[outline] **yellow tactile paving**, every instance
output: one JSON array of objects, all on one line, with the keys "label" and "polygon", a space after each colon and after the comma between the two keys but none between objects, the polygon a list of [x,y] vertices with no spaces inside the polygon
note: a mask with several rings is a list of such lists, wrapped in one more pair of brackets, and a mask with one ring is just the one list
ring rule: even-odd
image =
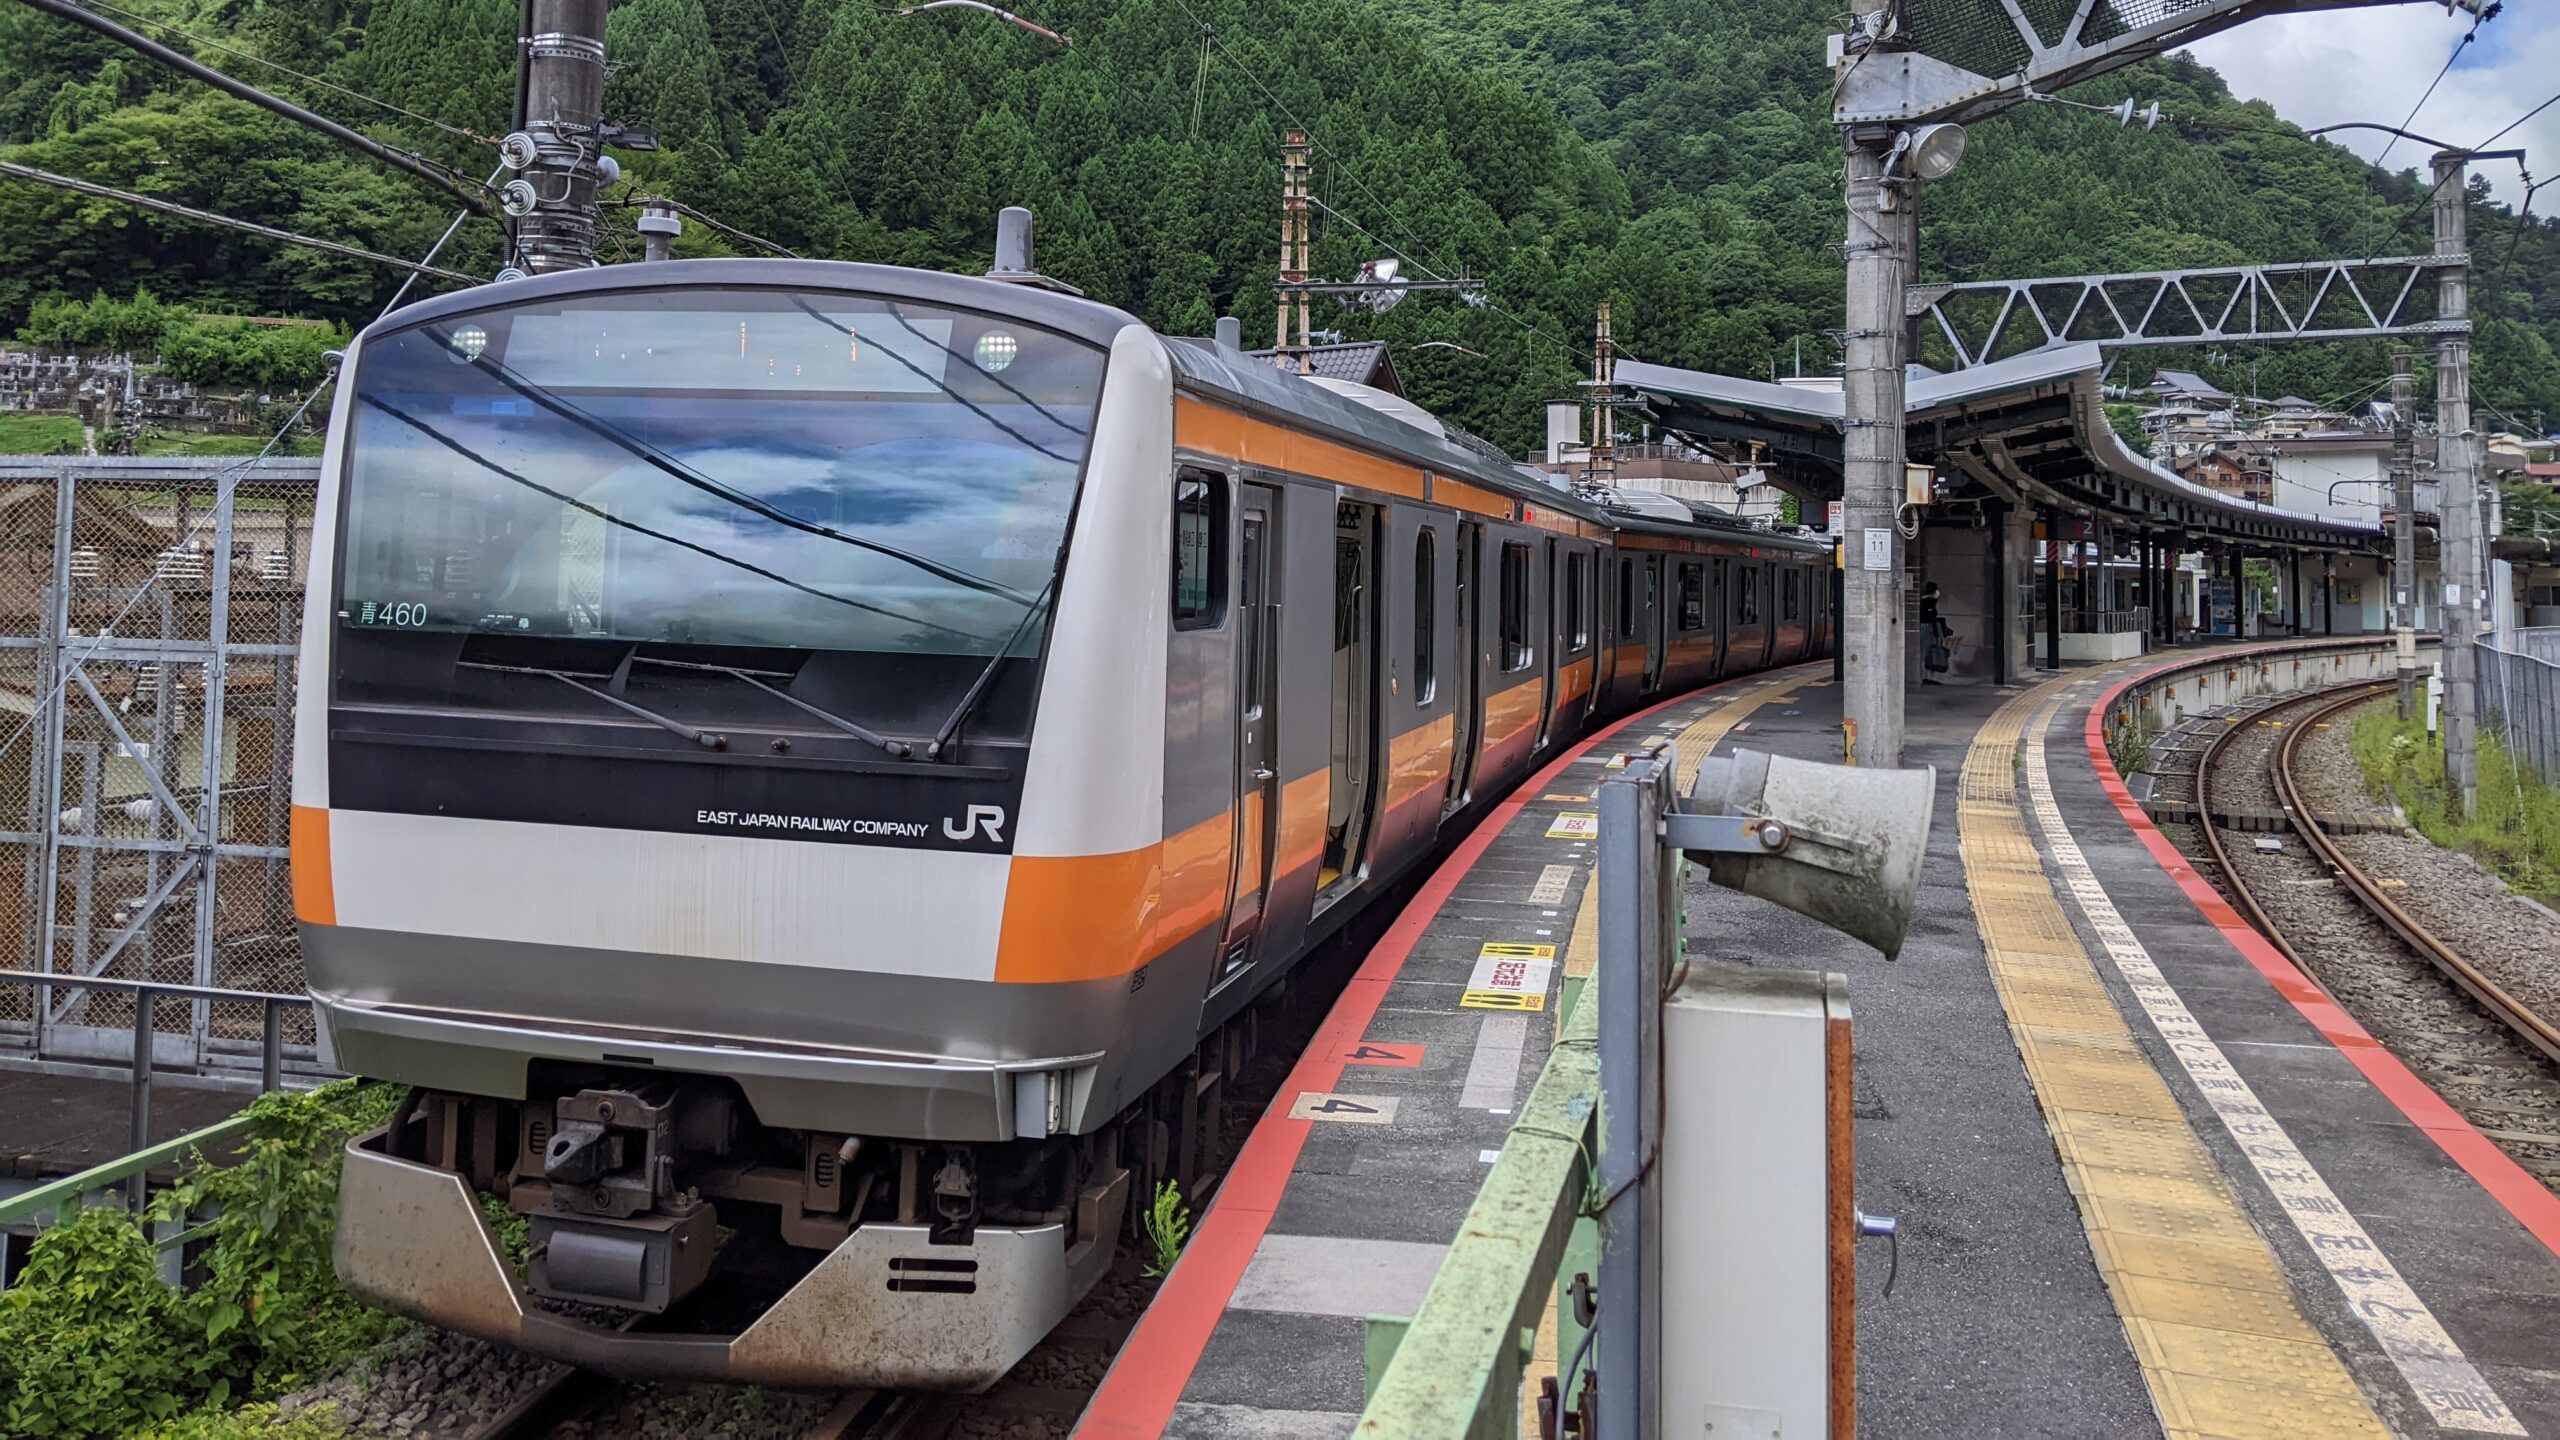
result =
[{"label": "yellow tactile paving", "polygon": [[1988,964],[2090,1240],[2094,1258],[2117,1306],[2164,1430],[2174,1439],[2388,1435],[2326,1338],[2303,1315],[2271,1249],[2248,1221],[2166,1083],[2145,1058],[2069,921],[2031,841],[2019,808],[2018,747],[2028,725],[2046,723],[2066,681],[2053,681],[2009,702],[1975,735],[1959,783],[1959,844]]}]

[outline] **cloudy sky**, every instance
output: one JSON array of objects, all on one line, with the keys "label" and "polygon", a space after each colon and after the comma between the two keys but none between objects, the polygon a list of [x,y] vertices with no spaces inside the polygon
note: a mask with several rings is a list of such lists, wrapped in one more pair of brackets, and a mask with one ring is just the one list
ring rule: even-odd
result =
[{"label": "cloudy sky", "polygon": [[[2190,53],[2221,72],[2239,97],[2269,101],[2284,118],[2307,127],[2349,121],[2400,125],[2472,21],[2468,12],[2449,14],[2439,3],[2402,3],[2255,20],[2191,47]],[[2560,0],[2509,0],[2502,14],[2486,23],[2407,129],[2457,145],[2474,146],[2560,90]],[[2555,105],[2490,148],[2524,147],[2536,178],[2560,174],[2560,105]],[[2523,197],[2516,164],[2507,160],[2483,167],[2500,199],[2512,206]],[[2431,147],[2400,141],[2383,161],[2394,169],[2427,169]],[[2367,157],[2381,155],[2390,137],[2365,130],[2332,137]],[[2560,214],[2560,184],[2535,197],[2535,215]]]}]

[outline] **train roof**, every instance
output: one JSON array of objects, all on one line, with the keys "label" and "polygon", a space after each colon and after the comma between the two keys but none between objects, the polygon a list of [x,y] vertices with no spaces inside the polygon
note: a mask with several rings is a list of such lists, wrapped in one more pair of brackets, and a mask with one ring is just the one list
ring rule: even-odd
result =
[{"label": "train roof", "polygon": [[1485,441],[1441,420],[1437,434],[1281,369],[1260,356],[1222,349],[1211,341],[1166,336],[1180,387],[1215,395],[1225,403],[1505,493],[1519,499],[1617,529],[1668,536],[1685,535],[1812,554],[1828,554],[1829,542],[1756,529],[1742,521],[1670,520],[1601,505],[1544,481]]},{"label": "train roof", "polygon": [[[1668,536],[1711,538],[1809,554],[1827,554],[1829,542],[1756,529],[1742,522],[1674,521],[1603,506],[1536,478],[1494,446],[1442,421],[1436,435],[1239,351],[1224,351],[1208,340],[1161,337],[1182,388],[1217,396],[1222,402],[1483,486],[1529,503],[1617,529]],[[921,302],[998,313],[1107,348],[1126,327],[1145,323],[1117,307],[1042,287],[945,272],[853,262],[772,258],[666,260],[564,271],[443,294],[394,310],[364,329],[358,342],[400,328],[488,308],[574,295],[690,286],[839,290],[907,297]]]}]

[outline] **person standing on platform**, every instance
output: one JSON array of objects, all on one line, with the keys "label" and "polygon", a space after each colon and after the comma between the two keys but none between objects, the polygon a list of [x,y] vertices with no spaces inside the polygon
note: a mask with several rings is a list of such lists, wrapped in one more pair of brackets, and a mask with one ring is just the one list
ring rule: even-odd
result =
[{"label": "person standing on platform", "polygon": [[1923,584],[1920,597],[1920,619],[1927,640],[1922,683],[1926,685],[1940,685],[1944,682],[1938,677],[1950,672],[1955,636],[1941,614],[1941,589],[1937,582],[1931,581]]}]

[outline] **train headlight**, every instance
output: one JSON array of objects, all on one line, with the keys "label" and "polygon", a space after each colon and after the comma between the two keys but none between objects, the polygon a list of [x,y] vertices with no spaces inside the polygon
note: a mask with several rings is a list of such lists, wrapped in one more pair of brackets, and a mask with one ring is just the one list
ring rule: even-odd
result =
[{"label": "train headlight", "polygon": [[981,336],[975,344],[974,361],[981,370],[991,373],[998,372],[1010,366],[1018,356],[1018,340],[1011,334],[1000,331],[992,331]]},{"label": "train headlight", "polygon": [[469,364],[477,361],[485,351],[489,342],[489,336],[485,329],[476,325],[466,325],[453,330],[448,341],[449,357],[457,363]]}]

